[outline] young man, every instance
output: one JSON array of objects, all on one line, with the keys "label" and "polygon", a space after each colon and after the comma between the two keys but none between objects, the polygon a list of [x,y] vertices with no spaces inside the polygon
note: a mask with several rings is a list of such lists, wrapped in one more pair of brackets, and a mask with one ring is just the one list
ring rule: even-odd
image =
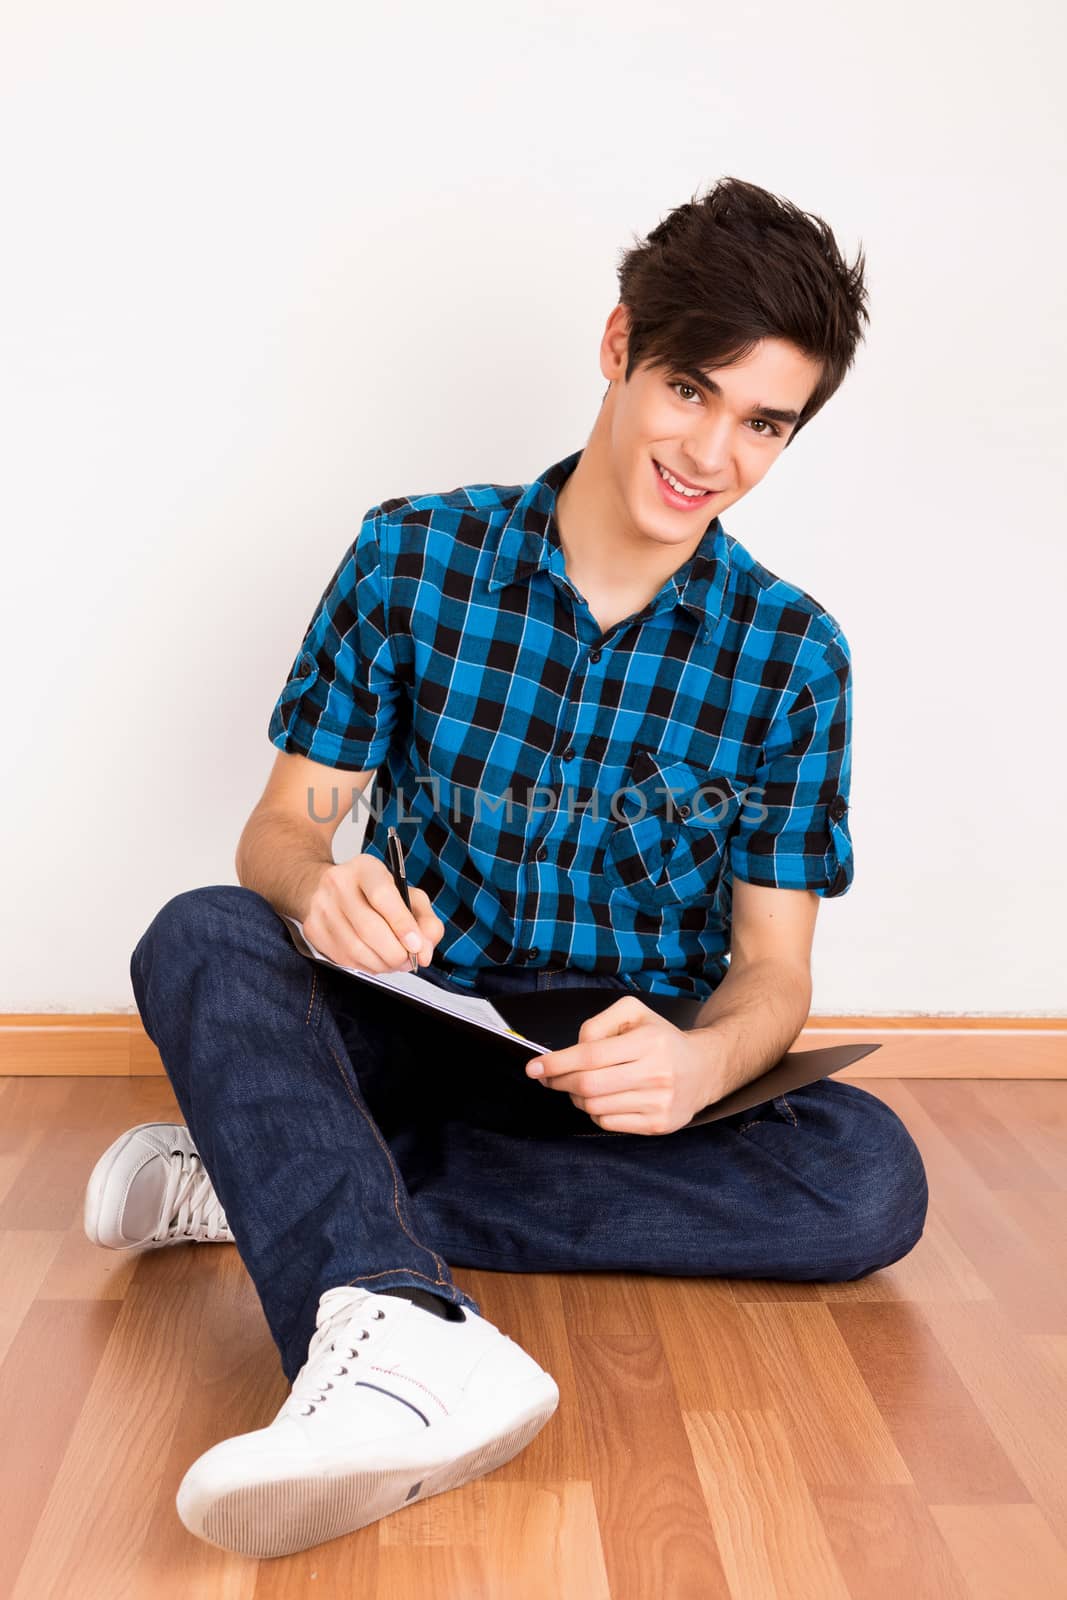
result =
[{"label": "young man", "polygon": [[[183,1239],[234,1238],[258,1292],[293,1392],[269,1427],[217,1443],[188,1468],[177,1499],[182,1521],[205,1540],[260,1557],[300,1550],[493,1469],[519,1451],[556,1409],[556,1383],[454,1283],[448,1264],[522,1273],[600,1270],[818,1280],[857,1279],[904,1256],[923,1233],[928,1189],[918,1149],[893,1111],[852,1084],[828,1079],[741,1114],[687,1128],[694,1113],[770,1067],[799,1035],[811,1003],[810,954],[818,903],[850,887],[850,651],[838,622],[803,590],[770,572],[724,530],[720,515],[754,487],[844,380],[866,321],[863,259],[846,266],[826,224],[756,187],[730,178],[675,211],[620,263],[620,294],[599,348],[607,389],[587,443],[526,485],[482,484],[387,500],[368,512],[317,606],[269,724],[276,765],[237,848],[238,885],[180,893],[160,911],[134,950],[130,972],[141,1018],[159,1049],[187,1125],[148,1124],[121,1136],[95,1167],[85,1205],[89,1236],[109,1248],[144,1250]],[[373,973],[404,969],[413,946],[427,980],[492,996],[570,986],[596,990],[576,1042],[548,1053],[538,1087],[513,1052],[298,953],[278,912],[300,919],[320,952]],[[361,854],[335,863],[332,836],[377,773]],[[383,859],[391,822],[403,837],[413,909],[407,912]],[[690,1030],[666,1021],[653,1002],[669,995],[704,1002]]]}]

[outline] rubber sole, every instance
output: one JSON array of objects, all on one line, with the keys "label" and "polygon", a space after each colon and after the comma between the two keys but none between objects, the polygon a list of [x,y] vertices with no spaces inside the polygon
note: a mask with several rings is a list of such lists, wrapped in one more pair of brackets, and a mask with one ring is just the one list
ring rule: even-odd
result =
[{"label": "rubber sole", "polygon": [[178,1495],[178,1513],[188,1530],[206,1541],[233,1552],[263,1559],[291,1554],[358,1530],[406,1506],[459,1486],[502,1465],[521,1452],[551,1417],[558,1405],[558,1391],[550,1398],[541,1384],[540,1400],[503,1435],[456,1455],[449,1452],[449,1444],[461,1448],[463,1432],[470,1433],[470,1423],[460,1415],[434,1426],[438,1453],[450,1457],[422,1469],[410,1465],[356,1466],[329,1475],[292,1477],[247,1483],[213,1496],[207,1504],[195,1510]]}]

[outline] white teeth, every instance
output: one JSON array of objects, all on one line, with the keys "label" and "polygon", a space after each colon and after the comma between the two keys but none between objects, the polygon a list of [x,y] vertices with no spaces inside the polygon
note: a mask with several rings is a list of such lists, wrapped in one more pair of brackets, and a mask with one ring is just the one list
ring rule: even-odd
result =
[{"label": "white teeth", "polygon": [[711,491],[699,491],[688,488],[683,485],[666,469],[657,463],[658,469],[661,475],[671,486],[677,492],[686,497],[698,498]]}]

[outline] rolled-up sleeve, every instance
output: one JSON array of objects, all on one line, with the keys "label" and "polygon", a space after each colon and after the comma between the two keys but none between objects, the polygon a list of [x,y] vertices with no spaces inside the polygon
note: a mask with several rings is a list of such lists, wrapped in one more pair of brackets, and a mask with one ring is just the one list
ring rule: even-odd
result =
[{"label": "rolled-up sleeve", "polygon": [[772,726],[762,752],[761,764],[751,782],[738,826],[730,841],[730,864],[734,877],[760,886],[813,890],[825,899],[846,893],[855,875],[848,817],[850,800],[852,692],[851,654],[845,636],[838,630],[809,679],[790,700],[787,713]]},{"label": "rolled-up sleeve", "polygon": [[359,534],[342,559],[316,607],[269,722],[268,738],[281,751],[300,753],[319,763],[344,770],[365,771],[378,767],[389,749],[403,692],[387,622],[387,581],[382,552],[382,523],[380,507],[374,507],[363,520]]}]

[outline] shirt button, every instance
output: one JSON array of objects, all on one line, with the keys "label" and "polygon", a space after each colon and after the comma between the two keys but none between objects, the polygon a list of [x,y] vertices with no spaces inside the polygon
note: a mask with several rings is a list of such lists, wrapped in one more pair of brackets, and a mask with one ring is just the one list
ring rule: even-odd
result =
[{"label": "shirt button", "polygon": [[542,845],[535,851],[535,860],[542,861],[546,859],[549,853],[547,845]]},{"label": "shirt button", "polygon": [[535,960],[540,954],[538,947],[529,947],[526,952],[526,958],[530,960]]},{"label": "shirt button", "polygon": [[678,808],[678,814],[683,820],[689,817],[691,813],[691,808],[688,804],[684,804]]},{"label": "shirt button", "polygon": [[828,810],[832,820],[839,821],[844,817],[847,811],[848,807],[847,803],[842,795],[835,795],[830,803]]},{"label": "shirt button", "polygon": [[567,762],[572,761],[575,757],[575,751],[573,747],[568,746],[566,750],[563,753],[562,759]]},{"label": "shirt button", "polygon": [[297,669],[297,676],[301,678],[306,677],[311,670],[311,664],[306,661],[301,661]]},{"label": "shirt button", "polygon": [[595,663],[599,661],[602,653],[600,649],[595,649],[590,654],[588,659],[590,663]]}]

